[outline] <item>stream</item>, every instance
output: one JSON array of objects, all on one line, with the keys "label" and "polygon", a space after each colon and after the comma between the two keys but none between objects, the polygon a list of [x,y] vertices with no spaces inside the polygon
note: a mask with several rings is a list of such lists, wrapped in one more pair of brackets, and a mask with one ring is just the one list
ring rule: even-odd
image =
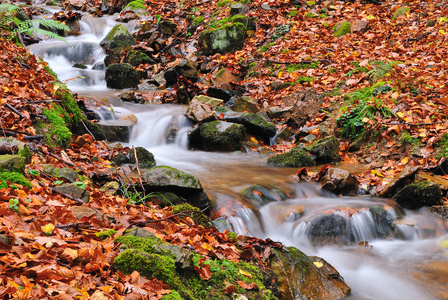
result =
[{"label": "stream", "polygon": [[[167,104],[136,104],[122,102],[119,98],[120,91],[107,89],[104,79],[104,70],[92,70],[93,65],[102,63],[105,56],[98,44],[116,23],[114,15],[95,19],[82,12],[81,35],[66,38],[69,45],[57,40],[48,40],[29,46],[31,52],[43,57],[57,74],[60,81],[65,82],[71,90],[86,98],[107,99],[113,110],[112,118],[134,113],[138,121],[132,132],[129,143],[123,146],[143,146],[154,154],[158,165],[169,165],[197,176],[208,194],[212,195],[218,206],[228,208],[223,210],[228,222],[238,234],[243,234],[280,241],[289,246],[295,246],[307,254],[322,257],[335,267],[353,290],[348,299],[408,300],[435,299],[448,299],[448,251],[441,247],[441,242],[448,239],[447,231],[441,219],[423,209],[417,212],[396,210],[387,200],[364,197],[338,197],[321,191],[317,185],[296,183],[294,177],[298,169],[273,167],[266,164],[266,157],[256,153],[220,153],[188,150],[187,132],[193,126],[184,116],[186,106]],[[294,199],[269,203],[263,206],[249,205],[237,193],[243,189],[254,184],[270,185],[293,192]],[[345,224],[343,241],[316,241],[309,237],[318,229],[311,221],[324,212]],[[395,225],[395,232],[386,238],[380,237],[375,211],[378,207],[383,208],[383,218]],[[174,125],[179,130],[173,143],[167,144],[165,137],[166,130]],[[338,166],[355,173],[364,170],[362,165],[342,165]],[[85,70],[72,68],[73,63],[83,63],[89,67]],[[110,114],[103,114],[103,122],[113,121]]]}]

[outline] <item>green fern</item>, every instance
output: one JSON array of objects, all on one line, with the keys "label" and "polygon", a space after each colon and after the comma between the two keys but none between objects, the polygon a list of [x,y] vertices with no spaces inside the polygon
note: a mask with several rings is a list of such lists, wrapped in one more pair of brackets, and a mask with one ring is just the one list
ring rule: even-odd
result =
[{"label": "green fern", "polygon": [[[8,39],[12,39],[18,35],[26,34],[27,35],[34,36],[34,34],[39,34],[47,36],[50,38],[55,38],[66,42],[64,38],[58,34],[51,31],[52,29],[67,31],[71,29],[66,25],[56,20],[48,19],[28,20],[22,21],[15,17],[17,11],[20,7],[7,3],[3,4],[0,4],[0,28],[9,32]],[[50,30],[39,28],[39,26],[50,29]],[[12,26],[13,23],[16,26]]]},{"label": "green fern", "polygon": [[373,61],[369,63],[369,65],[374,66],[371,70],[367,72],[367,75],[372,79],[373,83],[382,78],[388,73],[392,72],[394,67],[403,62],[399,61],[386,61],[376,60],[378,61]]}]

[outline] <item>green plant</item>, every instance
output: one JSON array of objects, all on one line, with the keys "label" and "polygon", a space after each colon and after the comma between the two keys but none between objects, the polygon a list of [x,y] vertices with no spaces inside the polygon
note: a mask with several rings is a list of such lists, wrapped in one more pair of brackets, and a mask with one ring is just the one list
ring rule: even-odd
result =
[{"label": "green plant", "polygon": [[204,18],[203,16],[198,16],[200,17],[196,17],[193,21],[193,25],[195,25],[196,26],[201,24],[202,22],[203,24]]},{"label": "green plant", "polygon": [[[70,31],[70,28],[66,25],[58,21],[50,19],[26,20],[22,21],[16,17],[17,13],[20,8],[19,6],[13,5],[8,3],[0,4],[0,28],[7,31],[10,34],[5,37],[8,39],[18,38],[20,40],[23,34],[34,36],[34,34],[40,34],[53,38],[59,39],[66,42],[64,38],[56,33],[49,31],[53,29],[65,31]],[[39,27],[48,28],[49,30],[43,29]]]},{"label": "green plant", "polygon": [[364,67],[356,67],[356,68],[348,72],[345,76],[350,77],[354,75],[355,74],[359,73],[368,72],[369,70],[368,68]]},{"label": "green plant", "polygon": [[292,18],[296,16],[298,14],[298,10],[293,10],[288,13],[288,17]]},{"label": "green plant", "polygon": [[232,2],[231,0],[225,0],[217,2],[217,5],[216,3],[217,8],[219,8],[225,6],[226,6]]},{"label": "green plant", "polygon": [[319,68],[319,66],[320,62],[311,62],[309,63],[295,64],[291,64],[287,65],[286,70],[289,73],[291,73],[298,70],[307,69],[315,69]]},{"label": "green plant", "polygon": [[16,212],[18,212],[19,204],[19,200],[15,198],[13,198],[9,200],[9,205],[10,209]]},{"label": "green plant", "polygon": [[274,33],[271,38],[272,41],[274,41],[283,36],[287,34],[290,30],[290,26],[289,24],[285,24],[285,25],[280,26],[276,28]]},{"label": "green plant", "polygon": [[162,15],[158,14],[154,17],[156,20],[156,24],[160,24],[159,23],[161,20],[161,16]]},{"label": "green plant", "polygon": [[448,156],[448,133],[444,133],[436,144],[437,147],[440,148],[440,151],[438,155],[437,156],[438,159]]},{"label": "green plant", "polygon": [[367,72],[367,73],[373,82],[375,82],[380,79],[387,75],[389,73],[393,71],[394,67],[404,62],[398,61],[386,61],[379,60],[375,61],[371,61],[368,65],[373,66],[371,70]]}]

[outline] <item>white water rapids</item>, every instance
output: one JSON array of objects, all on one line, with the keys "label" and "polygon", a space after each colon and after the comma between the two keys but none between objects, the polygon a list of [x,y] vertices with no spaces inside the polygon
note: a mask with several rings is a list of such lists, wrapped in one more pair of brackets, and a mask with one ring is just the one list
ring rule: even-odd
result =
[{"label": "white water rapids", "polygon": [[[69,45],[59,41],[49,40],[30,46],[30,51],[43,57],[62,81],[66,80],[69,87],[83,96],[109,99],[116,116],[134,113],[138,120],[129,144],[146,148],[154,154],[158,165],[168,165],[196,175],[207,193],[213,194],[218,203],[239,203],[238,191],[252,184],[270,185],[295,189],[295,199],[271,203],[260,208],[240,206],[239,210],[228,215],[228,221],[239,234],[246,234],[282,242],[296,247],[308,254],[322,257],[335,267],[352,289],[350,299],[401,300],[443,299],[448,293],[448,263],[446,249],[441,248],[440,243],[448,238],[442,219],[423,210],[416,212],[407,211],[403,218],[399,217],[401,213],[389,208],[386,216],[396,224],[397,237],[380,238],[376,230],[374,217],[367,207],[388,205],[382,200],[365,198],[334,197],[323,193],[315,186],[296,184],[291,176],[298,170],[286,168],[275,168],[266,164],[266,157],[255,153],[215,153],[187,150],[187,133],[191,126],[190,122],[184,117],[185,107],[173,105],[133,104],[121,102],[118,97],[119,92],[107,90],[104,80],[104,71],[90,69],[104,59],[104,54],[98,44],[115,23],[114,17],[94,18],[84,15],[81,21],[82,35],[67,38]],[[330,211],[346,220],[347,239],[353,240],[351,245],[332,245],[314,246],[309,238],[310,220],[324,211]],[[167,144],[165,137],[166,130],[173,126],[179,130],[173,143]],[[88,66],[87,70],[71,68],[75,62],[82,62]],[[357,242],[367,241],[371,247],[356,246]],[[357,210],[352,214],[347,214],[348,209]],[[89,79],[75,79],[83,75]]]}]

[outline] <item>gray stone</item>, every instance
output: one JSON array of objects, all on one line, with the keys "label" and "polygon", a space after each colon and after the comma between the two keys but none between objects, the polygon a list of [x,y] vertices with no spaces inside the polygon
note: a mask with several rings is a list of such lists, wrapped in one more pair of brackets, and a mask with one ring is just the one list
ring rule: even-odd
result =
[{"label": "gray stone", "polygon": [[110,195],[114,195],[116,192],[120,187],[120,186],[119,182],[115,181],[111,181],[106,183],[101,187],[101,189],[100,190],[105,192],[106,194]]},{"label": "gray stone", "polygon": [[162,20],[159,24],[159,29],[162,34],[169,35],[177,35],[181,32],[180,31],[177,24],[176,23],[169,20]]},{"label": "gray stone", "polygon": [[202,187],[198,179],[194,176],[185,172],[181,171],[177,169],[166,166],[158,166],[150,169],[143,173],[142,177],[145,183],[145,186],[155,190],[164,190],[168,188],[172,188],[178,191],[203,191]]},{"label": "gray stone", "polygon": [[123,51],[130,50],[136,43],[133,37],[129,32],[125,26],[121,24],[117,24],[112,29],[100,43],[100,46],[107,52],[111,51],[117,54],[121,53]]},{"label": "gray stone", "polygon": [[295,147],[288,152],[280,154],[274,155],[268,158],[267,163],[273,165],[287,167],[299,167],[312,166],[316,164],[316,163],[308,153],[304,150],[299,148],[300,147]]},{"label": "gray stone", "polygon": [[236,112],[244,112],[255,113],[257,112],[261,109],[258,105],[256,100],[250,97],[246,96],[241,96],[236,98],[232,106],[231,107],[232,110]]},{"label": "gray stone", "polygon": [[112,121],[101,121],[96,124],[101,128],[101,129],[105,137],[108,142],[129,142],[130,133],[134,124],[133,122],[126,120],[116,120]]},{"label": "gray stone", "polygon": [[247,12],[248,10],[248,6],[241,3],[235,3],[231,5],[230,10],[230,16],[241,15]]},{"label": "gray stone", "polygon": [[72,206],[71,205],[70,210],[75,216],[78,220],[82,219],[84,217],[89,217],[93,215],[96,215],[99,219],[101,218],[101,214],[97,213],[96,211],[91,208],[83,206]]},{"label": "gray stone", "polygon": [[242,147],[242,142],[246,137],[246,131],[244,125],[220,121],[213,121],[201,125],[199,129],[202,146],[206,150],[211,151],[215,150],[222,151],[233,151],[238,150]]},{"label": "gray stone", "polygon": [[199,95],[194,97],[193,100],[196,100],[202,103],[210,105],[211,107],[218,106],[225,101],[222,100],[217,98],[216,98],[208,96],[203,95]]},{"label": "gray stone", "polygon": [[320,182],[322,187],[322,189],[330,191],[337,194],[341,194],[356,193],[358,190],[359,182],[355,176],[349,172],[345,170],[337,168],[328,168],[325,174],[322,178]]},{"label": "gray stone", "polygon": [[227,24],[220,27],[216,29],[211,29],[204,31],[201,38],[201,42],[202,48],[206,54],[214,54],[218,53],[223,54],[236,50],[240,50],[244,45],[244,40],[246,36],[247,28],[241,23],[236,23],[232,24]]},{"label": "gray stone", "polygon": [[133,148],[128,151],[117,154],[112,160],[113,163],[119,166],[125,164],[136,164],[138,159],[139,167],[142,168],[150,168],[155,166],[156,162],[153,154],[143,147],[135,147],[135,151],[137,154],[137,160],[135,158],[135,154]]},{"label": "gray stone", "polygon": [[211,110],[209,105],[206,104],[201,102],[195,96],[191,102],[186,112],[186,117],[191,120],[195,122],[205,122],[210,121],[215,119],[215,115],[212,110]]},{"label": "gray stone", "polygon": [[140,64],[155,64],[155,61],[150,58],[149,56],[144,53],[139,51],[129,50],[124,60],[124,63],[128,63],[132,65],[132,66],[136,66]]},{"label": "gray stone", "polygon": [[83,200],[84,202],[88,202],[90,198],[90,192],[76,185],[71,183],[66,183],[68,184],[63,184],[54,188],[57,192],[68,195],[75,198]]},{"label": "gray stone", "polygon": [[46,164],[48,165],[44,165],[44,171],[49,174],[55,177],[59,178],[63,178],[67,180],[72,183],[73,182],[77,181],[78,177],[78,172],[75,170],[68,168],[56,168],[52,165],[50,164]]},{"label": "gray stone", "polygon": [[329,162],[340,161],[339,148],[340,143],[338,139],[332,136],[330,137],[323,138],[306,147],[305,149],[316,156],[316,162],[321,163],[325,163]]},{"label": "gray stone", "polygon": [[269,138],[275,136],[277,129],[275,125],[275,124],[265,120],[265,119],[258,115],[253,113],[247,113],[242,115],[242,124],[246,127],[248,131],[252,131],[255,135],[256,134],[265,139],[265,141],[269,142]]},{"label": "gray stone", "polygon": [[239,192],[240,195],[250,200],[256,207],[260,207],[268,204],[272,202],[277,202],[287,200],[293,197],[287,192],[281,190],[275,187],[267,186],[257,184],[259,185],[254,185],[247,188]]},{"label": "gray stone", "polygon": [[363,19],[361,20],[356,20],[351,26],[351,32],[354,33],[359,32],[363,33],[367,31],[369,27],[369,23],[367,20]]},{"label": "gray stone", "polygon": [[122,64],[112,64],[107,67],[105,75],[105,79],[107,84],[107,87],[115,89],[136,88],[143,77],[144,76],[143,72],[140,72],[132,67],[133,66],[129,64],[124,63]]}]

